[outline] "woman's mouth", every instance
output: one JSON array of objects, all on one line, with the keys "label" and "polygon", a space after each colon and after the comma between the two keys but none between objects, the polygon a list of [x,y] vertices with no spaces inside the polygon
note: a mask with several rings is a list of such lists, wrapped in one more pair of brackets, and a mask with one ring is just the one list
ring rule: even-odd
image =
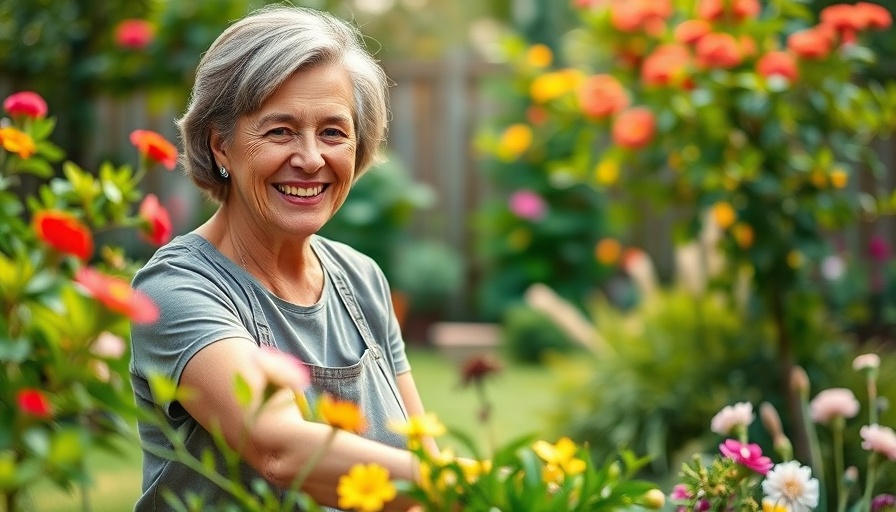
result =
[{"label": "woman's mouth", "polygon": [[320,195],[328,186],[328,184],[324,184],[306,188],[279,184],[274,186],[281,193],[290,196],[305,198],[311,198]]}]

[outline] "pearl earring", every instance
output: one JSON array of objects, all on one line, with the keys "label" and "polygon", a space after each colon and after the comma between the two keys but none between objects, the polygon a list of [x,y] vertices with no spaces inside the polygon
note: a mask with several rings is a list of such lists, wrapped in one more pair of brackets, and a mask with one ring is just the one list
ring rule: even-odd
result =
[{"label": "pearl earring", "polygon": [[219,172],[222,178],[226,179],[229,177],[229,173],[228,172],[224,166],[221,166],[219,170]]}]

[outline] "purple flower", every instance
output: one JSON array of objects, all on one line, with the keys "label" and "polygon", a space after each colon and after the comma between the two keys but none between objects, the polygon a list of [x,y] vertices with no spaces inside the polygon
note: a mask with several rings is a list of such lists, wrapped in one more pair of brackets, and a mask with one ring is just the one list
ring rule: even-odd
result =
[{"label": "purple flower", "polygon": [[693,495],[685,484],[679,484],[674,486],[670,497],[672,500],[676,500],[681,501],[688,500],[693,497]]},{"label": "purple flower", "polygon": [[756,444],[745,444],[733,439],[728,439],[718,447],[722,454],[740,464],[760,474],[765,475],[774,465],[770,458],[762,455],[761,448]]},{"label": "purple flower", "polygon": [[523,190],[515,191],[509,199],[509,207],[512,213],[521,218],[529,220],[539,220],[545,215],[547,208],[545,202],[540,195],[530,190]]},{"label": "purple flower", "polygon": [[881,494],[872,499],[871,510],[873,512],[890,512],[896,510],[896,496],[889,494]]}]

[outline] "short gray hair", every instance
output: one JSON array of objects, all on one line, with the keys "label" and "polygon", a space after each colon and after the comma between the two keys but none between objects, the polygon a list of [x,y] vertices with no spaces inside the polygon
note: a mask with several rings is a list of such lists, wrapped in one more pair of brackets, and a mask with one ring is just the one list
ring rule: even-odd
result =
[{"label": "short gray hair", "polygon": [[258,9],[228,27],[216,40],[200,60],[189,103],[185,113],[177,122],[183,146],[182,162],[188,176],[214,201],[224,202],[230,181],[221,178],[210,145],[212,129],[218,130],[226,144],[234,141],[236,121],[242,116],[256,111],[275,90],[296,71],[322,64],[340,63],[348,71],[354,93],[355,106],[354,119],[357,142],[355,166],[357,179],[378,160],[385,141],[388,118],[388,77],[366,48],[362,35],[356,27],[326,12],[283,4],[274,4]]}]

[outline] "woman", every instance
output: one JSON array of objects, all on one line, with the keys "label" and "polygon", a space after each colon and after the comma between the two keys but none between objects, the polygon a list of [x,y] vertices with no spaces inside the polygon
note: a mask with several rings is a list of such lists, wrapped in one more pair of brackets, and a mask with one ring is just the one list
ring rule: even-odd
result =
[{"label": "woman", "polygon": [[[326,393],[360,404],[369,426],[362,436],[340,431],[302,486],[320,505],[337,506],[336,483],[356,462],[375,462],[387,468],[393,479],[413,479],[413,459],[402,437],[388,430],[387,422],[424,413],[411,373],[383,274],[373,261],[350,248],[314,234],[338,211],[355,181],[373,164],[384,141],[387,118],[387,77],[363,46],[355,28],[323,12],[279,5],[262,9],[233,24],[214,42],[199,64],[190,104],[178,123],[184,147],[184,166],[190,178],[220,206],[206,223],[160,249],[136,275],[132,285],[156,300],[162,315],[158,324],[132,327],[132,375],[137,402],[148,408],[162,406],[169,425],[181,432],[188,448],[195,456],[210,448],[221,459],[209,432],[219,427],[229,445],[240,452],[246,464],[240,467],[244,483],[260,476],[281,490],[288,487],[326,440],[331,427],[304,419],[296,407],[264,407],[256,414],[238,404],[234,391],[234,377],[242,374],[258,400],[267,381],[255,361],[263,347],[274,347],[297,357],[311,368],[310,401]],[[207,504],[226,502],[231,498],[214,484],[183,466],[155,455],[149,446],[171,446],[161,430],[150,422],[139,425],[144,448],[143,494],[135,510],[168,510],[162,495],[167,488],[180,498],[192,493],[204,496]],[[166,405],[154,403],[147,379],[155,371],[192,390],[192,398]],[[404,510],[411,504],[399,500],[389,505]]]}]

